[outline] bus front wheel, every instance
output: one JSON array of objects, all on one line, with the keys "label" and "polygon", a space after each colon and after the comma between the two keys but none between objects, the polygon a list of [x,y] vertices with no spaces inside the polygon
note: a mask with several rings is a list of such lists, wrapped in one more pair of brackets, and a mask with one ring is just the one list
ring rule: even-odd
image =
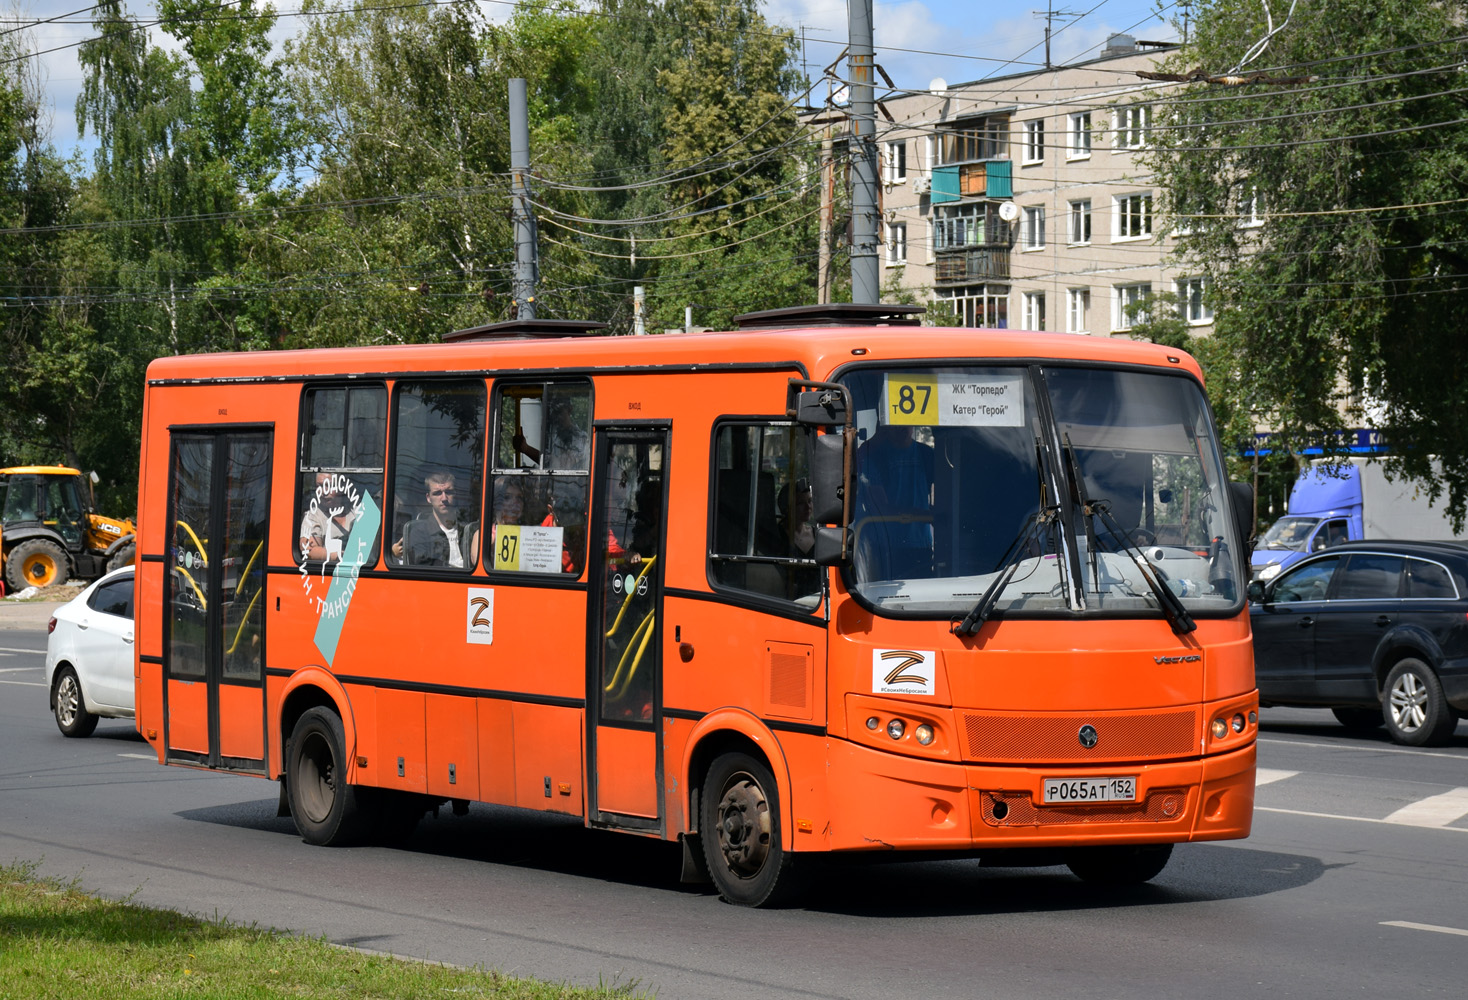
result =
[{"label": "bus front wheel", "polygon": [[357,839],[360,816],[355,789],[346,783],[346,761],[344,732],[340,718],[332,711],[317,706],[304,712],[294,727],[289,748],[287,785],[291,811],[299,833],[307,843],[326,846],[350,844]]},{"label": "bus front wheel", "polygon": [[762,762],[745,753],[730,752],[716,758],[708,770],[701,795],[700,837],[712,881],[725,901],[744,906],[767,906],[788,898],[795,888],[791,871],[793,856],[782,848],[777,786],[772,773]]},{"label": "bus front wheel", "polygon": [[1103,885],[1119,886],[1145,883],[1160,874],[1169,861],[1173,848],[1172,844],[1155,845],[1102,846],[1077,849],[1068,856],[1067,865],[1075,876],[1087,882]]}]

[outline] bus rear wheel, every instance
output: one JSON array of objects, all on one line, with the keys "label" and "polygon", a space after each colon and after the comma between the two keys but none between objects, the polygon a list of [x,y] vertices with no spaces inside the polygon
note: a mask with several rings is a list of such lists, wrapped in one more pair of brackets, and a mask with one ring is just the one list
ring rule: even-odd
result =
[{"label": "bus rear wheel", "polygon": [[360,835],[361,817],[355,789],[346,782],[346,761],[344,732],[340,718],[328,709],[317,707],[304,712],[293,729],[288,756],[287,783],[291,812],[299,833],[306,842],[317,845],[336,846],[354,843]]},{"label": "bus rear wheel", "polygon": [[700,837],[711,877],[722,898],[729,903],[754,907],[773,905],[788,898],[797,889],[791,872],[793,857],[782,846],[777,786],[772,773],[762,762],[745,753],[735,752],[719,755],[708,769],[701,796]]},{"label": "bus rear wheel", "polygon": [[1173,844],[1155,845],[1102,846],[1078,849],[1072,852],[1067,859],[1067,865],[1073,874],[1084,881],[1100,885],[1121,886],[1145,883],[1158,875],[1166,866],[1173,850]]}]

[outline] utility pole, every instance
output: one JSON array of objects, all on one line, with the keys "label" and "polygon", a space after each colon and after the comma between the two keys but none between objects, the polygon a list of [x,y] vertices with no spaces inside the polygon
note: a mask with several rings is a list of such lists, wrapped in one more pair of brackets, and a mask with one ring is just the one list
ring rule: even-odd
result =
[{"label": "utility pole", "polygon": [[824,305],[830,303],[831,285],[831,252],[834,206],[834,184],[833,143],[831,135],[832,125],[826,124],[821,145],[820,164],[821,178],[819,242],[818,251],[818,304]]},{"label": "utility pole", "polygon": [[512,214],[516,252],[513,291],[516,319],[535,319],[538,271],[536,222],[530,208],[527,180],[530,164],[527,99],[527,84],[524,78],[511,78],[508,85],[509,99]]},{"label": "utility pole", "polygon": [[852,282],[852,302],[856,304],[877,304],[880,300],[879,265],[877,243],[877,149],[875,137],[875,109],[873,79],[874,53],[872,16],[873,0],[849,0],[849,82],[851,97],[851,148],[853,155],[853,195],[850,255]]}]

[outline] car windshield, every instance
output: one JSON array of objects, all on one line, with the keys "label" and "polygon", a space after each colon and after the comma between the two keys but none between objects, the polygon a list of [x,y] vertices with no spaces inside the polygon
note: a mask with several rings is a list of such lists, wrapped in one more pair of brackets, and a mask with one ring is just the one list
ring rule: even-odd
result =
[{"label": "car windshield", "polygon": [[1304,517],[1283,517],[1274,523],[1257,543],[1255,548],[1282,550],[1304,551],[1312,531],[1320,522],[1320,518]]},{"label": "car windshield", "polygon": [[1094,614],[1159,612],[1162,605],[1153,585],[1169,587],[1190,613],[1233,610],[1239,594],[1235,533],[1227,513],[1222,465],[1201,388],[1188,377],[1077,367],[999,366],[860,370],[844,378],[853,395],[858,436],[853,514],[852,588],[880,612],[964,616],[989,594],[993,612]]}]

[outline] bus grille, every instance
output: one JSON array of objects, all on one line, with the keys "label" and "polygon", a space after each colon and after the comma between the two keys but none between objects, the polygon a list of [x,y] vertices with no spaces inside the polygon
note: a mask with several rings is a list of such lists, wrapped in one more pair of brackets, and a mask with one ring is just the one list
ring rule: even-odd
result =
[{"label": "bus grille", "polygon": [[[1037,715],[1020,716],[971,712],[961,713],[963,751],[966,760],[995,763],[1090,763],[1186,757],[1200,753],[1197,713],[1193,709],[1158,713]],[[1088,724],[1096,729],[1100,741],[1087,751],[1077,738],[1081,727]]]},{"label": "bus grille", "polygon": [[[1176,820],[1188,814],[1189,790],[1185,788],[1162,788],[1153,790],[1144,801],[1136,803],[1108,803],[1078,806],[1036,806],[1027,792],[982,792],[981,797],[981,816],[986,824],[1000,827],[1074,825],[1093,823],[1163,822]],[[1005,807],[996,811],[996,803],[1001,803]]]}]

